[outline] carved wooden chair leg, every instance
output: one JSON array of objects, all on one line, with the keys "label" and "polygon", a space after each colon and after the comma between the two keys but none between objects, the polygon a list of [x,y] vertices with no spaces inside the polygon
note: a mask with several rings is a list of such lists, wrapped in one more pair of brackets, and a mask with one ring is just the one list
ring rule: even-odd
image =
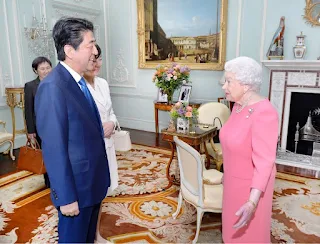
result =
[{"label": "carved wooden chair leg", "polygon": [[10,141],[10,156],[13,161],[15,160],[15,156],[13,154],[13,143],[14,142]]}]

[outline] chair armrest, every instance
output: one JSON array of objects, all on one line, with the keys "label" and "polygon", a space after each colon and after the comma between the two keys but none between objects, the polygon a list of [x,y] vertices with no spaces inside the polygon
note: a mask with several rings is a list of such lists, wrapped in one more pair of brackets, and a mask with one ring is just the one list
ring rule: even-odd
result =
[{"label": "chair armrest", "polygon": [[205,154],[201,154],[200,157],[201,157],[201,161],[203,166],[203,170],[206,170],[206,164],[205,163],[206,159],[206,155]]},{"label": "chair armrest", "polygon": [[6,126],[6,122],[1,120],[0,119],[0,124],[4,125],[3,126],[4,131],[7,132],[5,126]]}]

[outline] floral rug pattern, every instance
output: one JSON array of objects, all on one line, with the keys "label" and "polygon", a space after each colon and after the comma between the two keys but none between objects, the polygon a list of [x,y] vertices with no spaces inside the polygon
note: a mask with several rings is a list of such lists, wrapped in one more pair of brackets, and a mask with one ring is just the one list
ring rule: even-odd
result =
[{"label": "floral rug pattern", "polygon": [[272,234],[277,241],[289,243],[299,243],[306,242],[306,235],[309,243],[320,243],[320,180],[310,179],[295,176],[291,176],[278,173],[278,178],[276,181],[274,192],[272,228]]},{"label": "floral rug pattern", "polygon": [[[176,211],[177,205],[178,187],[174,186],[167,188],[168,184],[166,177],[166,165],[170,156],[170,151],[161,149],[134,145],[131,152],[117,153],[120,180],[119,186],[113,193],[113,197],[108,197],[103,200],[97,236],[97,241],[104,242],[108,241],[116,243],[159,243],[163,242],[180,243],[190,243],[195,233],[196,210],[189,204],[184,202],[181,212],[175,220],[170,216]],[[52,205],[50,198],[50,190],[45,188],[43,177],[24,171],[19,171],[0,178],[0,243],[56,243],[58,239],[57,228],[57,211]],[[320,243],[320,180],[310,179],[278,173],[274,191],[273,214],[271,235],[273,243]],[[204,214],[198,243],[221,243],[221,214]],[[176,159],[174,160],[170,173],[177,173]]]}]

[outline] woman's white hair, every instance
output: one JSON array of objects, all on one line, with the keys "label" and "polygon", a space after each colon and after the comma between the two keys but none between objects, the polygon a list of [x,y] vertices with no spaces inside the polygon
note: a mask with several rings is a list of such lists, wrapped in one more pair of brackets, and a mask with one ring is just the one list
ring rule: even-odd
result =
[{"label": "woman's white hair", "polygon": [[229,61],[225,63],[225,71],[227,72],[231,72],[235,74],[235,78],[242,84],[247,85],[251,88],[251,90],[259,91],[261,86],[262,80],[262,68],[260,64],[256,61],[253,59],[248,57],[242,56],[243,57],[238,57]]}]

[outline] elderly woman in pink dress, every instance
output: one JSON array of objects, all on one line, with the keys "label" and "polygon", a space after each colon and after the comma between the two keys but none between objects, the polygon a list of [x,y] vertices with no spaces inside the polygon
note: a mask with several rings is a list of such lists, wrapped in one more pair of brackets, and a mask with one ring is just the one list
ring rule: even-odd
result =
[{"label": "elderly woman in pink dress", "polygon": [[115,149],[114,142],[112,135],[117,124],[117,119],[112,107],[112,104],[108,82],[104,79],[97,76],[99,74],[102,64],[101,49],[96,43],[96,46],[98,53],[95,58],[96,58],[95,63],[94,70],[85,72],[84,77],[88,85],[88,88],[96,103],[100,116],[104,131],[105,139],[105,145],[107,154],[110,173],[111,181],[108,191],[107,195],[112,195],[112,193],[118,186],[119,177],[118,174],[118,168]]},{"label": "elderly woman in pink dress", "polygon": [[226,99],[236,103],[228,120],[224,125],[220,132],[220,140],[222,147],[224,162],[224,172],[223,183],[224,184],[222,222],[223,240],[226,243],[270,243],[270,234],[273,192],[276,170],[275,164],[278,133],[278,116],[276,111],[268,99],[261,96],[259,92],[262,81],[262,67],[254,60],[247,57],[239,57],[229,61],[225,65],[225,82],[222,88],[226,95]]}]

